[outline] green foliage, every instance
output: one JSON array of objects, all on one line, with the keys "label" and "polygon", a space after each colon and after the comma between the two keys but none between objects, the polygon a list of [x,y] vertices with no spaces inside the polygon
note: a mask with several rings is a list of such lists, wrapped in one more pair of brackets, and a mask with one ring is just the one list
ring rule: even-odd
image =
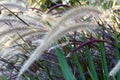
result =
[{"label": "green foliage", "polygon": [[59,62],[59,64],[63,73],[63,75],[65,79],[66,80],[76,80],[76,79],[73,74],[68,64],[67,65],[67,61],[66,61],[64,56],[62,52],[59,48],[56,48],[56,51]]},{"label": "green foliage", "polygon": [[0,76],[0,79],[2,80],[6,80],[8,79],[4,76]]}]

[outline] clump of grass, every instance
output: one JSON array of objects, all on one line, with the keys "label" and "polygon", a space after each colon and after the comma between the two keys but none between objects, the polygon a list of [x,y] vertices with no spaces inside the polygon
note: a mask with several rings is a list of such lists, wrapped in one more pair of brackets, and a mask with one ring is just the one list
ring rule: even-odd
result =
[{"label": "clump of grass", "polygon": [[[112,8],[107,11],[90,6],[81,6],[76,8],[68,6],[67,4],[63,5],[64,4],[58,4],[54,6],[47,11],[42,10],[37,7],[40,7],[35,3],[30,3],[32,6],[23,6],[19,5],[19,6],[12,2],[6,2],[0,7],[2,8],[0,21],[3,31],[0,32],[0,36],[1,40],[0,41],[1,45],[2,45],[0,49],[1,53],[1,59],[2,63],[1,68],[2,73],[9,79],[16,79],[17,77],[23,79],[23,78],[28,79],[32,79],[31,75],[33,75],[35,80],[40,80],[39,76],[45,79],[55,80],[58,79],[63,79],[63,76],[67,80],[74,80],[78,79],[87,80],[98,80],[100,79],[109,80],[111,76],[113,76],[118,80],[120,79],[118,73],[117,78],[113,74],[109,76],[109,72],[119,59],[119,45],[117,45],[119,42],[119,13],[118,8],[116,9],[114,4]],[[7,6],[13,7],[14,6],[18,8],[24,9],[25,11],[18,10],[18,12],[16,12]],[[47,1],[39,1],[38,3],[47,3]],[[109,8],[106,2],[106,6],[101,7]],[[70,9],[68,10],[63,7],[68,7]],[[10,73],[7,77],[7,70]],[[53,68],[48,67],[53,64]],[[106,14],[106,12],[110,13],[112,14]],[[59,72],[64,74],[62,76]],[[37,5],[35,8],[32,7]],[[24,1],[20,3],[25,3]],[[61,9],[57,7],[62,7]],[[59,9],[61,10],[59,13]],[[56,12],[54,15],[54,11]],[[21,70],[18,69],[21,68]]]}]

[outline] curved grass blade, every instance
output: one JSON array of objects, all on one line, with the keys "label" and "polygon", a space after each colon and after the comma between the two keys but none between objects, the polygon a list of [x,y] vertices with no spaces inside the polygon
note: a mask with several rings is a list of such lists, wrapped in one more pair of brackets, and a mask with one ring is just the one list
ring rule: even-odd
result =
[{"label": "curved grass blade", "polygon": [[[73,56],[73,60],[76,64],[78,68],[79,73],[81,78],[81,80],[86,80],[85,77],[84,72],[83,74],[83,69],[78,59],[78,57],[76,53],[74,53]],[[72,51],[73,49],[72,48],[74,47],[70,46],[69,46]]]},{"label": "curved grass blade", "polygon": [[73,57],[75,62],[78,67],[79,72],[80,74],[81,80],[85,80],[85,78],[82,67],[79,62],[77,54],[74,54]]},{"label": "curved grass blade", "polygon": [[[115,54],[117,62],[120,60],[120,57],[119,46],[117,35],[117,34],[116,30],[114,34],[115,44]],[[120,80],[120,70],[117,74],[117,80]]]},{"label": "curved grass blade", "polygon": [[[88,61],[90,69],[91,74],[89,75],[91,75],[95,78],[91,80],[99,80],[97,74],[94,64],[92,57],[90,53],[90,50],[88,46],[85,46],[85,50],[87,51],[85,51],[88,58]],[[86,41],[85,35],[84,37],[83,35],[83,40]]]},{"label": "curved grass blade", "polygon": [[102,63],[103,71],[104,80],[110,80],[108,70],[106,57],[105,52],[105,50],[102,42],[100,42],[99,45],[101,56],[102,60],[101,58]]},{"label": "curved grass blade", "polygon": [[55,51],[56,51],[59,62],[60,67],[62,71],[63,75],[65,79],[66,80],[77,80],[74,76],[68,64],[67,63],[67,62],[64,56],[62,51],[58,48],[56,48]]}]

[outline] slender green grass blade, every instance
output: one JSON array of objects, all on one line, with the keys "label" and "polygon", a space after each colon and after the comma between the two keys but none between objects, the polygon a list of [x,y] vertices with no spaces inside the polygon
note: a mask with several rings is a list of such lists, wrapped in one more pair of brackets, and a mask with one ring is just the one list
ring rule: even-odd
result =
[{"label": "slender green grass blade", "polygon": [[79,72],[80,74],[81,80],[85,80],[85,76],[84,76],[82,67],[79,62],[78,57],[75,53],[73,56],[74,60],[78,67]]},{"label": "slender green grass blade", "polygon": [[73,74],[68,64],[67,63],[67,62],[64,56],[62,51],[58,48],[56,48],[55,51],[56,51],[59,62],[59,64],[63,73],[63,75],[65,79],[66,80],[76,80],[76,79]]},{"label": "slender green grass blade", "polygon": [[[92,57],[90,53],[90,50],[88,46],[85,46],[85,50],[87,51],[85,51],[88,58],[88,61],[90,69],[91,75],[93,75],[94,79],[92,80],[98,80],[98,78],[94,64]],[[86,41],[86,39],[83,35],[83,40]]]},{"label": "slender green grass blade", "polygon": [[102,63],[103,71],[104,80],[110,80],[108,70],[106,58],[105,54],[105,50],[102,42],[100,44],[99,42],[100,51],[102,59],[101,58]]},{"label": "slender green grass blade", "polygon": [[87,55],[90,68],[90,72],[93,74],[90,74],[94,76],[94,80],[98,80],[98,79],[96,71],[92,57],[90,53],[89,47],[87,46],[85,46],[86,51],[86,55]]},{"label": "slender green grass blade", "polygon": [[[118,60],[119,62],[120,56],[119,53],[120,55],[119,51],[119,47],[118,49],[119,45],[117,35],[117,34],[116,30],[114,34],[115,44],[115,56],[118,63]],[[120,70],[117,74],[117,80],[120,80]]]},{"label": "slender green grass blade", "polygon": [[86,70],[88,70],[88,74],[89,73],[92,80],[95,80],[94,77],[91,72],[89,68]]},{"label": "slender green grass blade", "polygon": [[[78,58],[77,53],[74,53],[73,56],[73,60],[76,64],[78,68],[78,70],[80,74],[81,80],[86,80],[83,72],[83,69],[80,63],[79,62]],[[72,51],[73,49],[73,48],[70,44],[69,46]]]}]

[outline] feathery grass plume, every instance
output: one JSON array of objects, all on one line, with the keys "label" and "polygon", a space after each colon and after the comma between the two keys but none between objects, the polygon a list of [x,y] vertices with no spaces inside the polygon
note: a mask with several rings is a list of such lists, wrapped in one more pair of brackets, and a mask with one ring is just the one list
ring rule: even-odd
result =
[{"label": "feathery grass plume", "polygon": [[15,43],[15,42],[19,42],[20,39],[21,41],[21,37],[25,39],[28,38],[29,38],[36,35],[43,35],[48,34],[46,32],[48,31],[44,30],[43,31],[41,30],[36,30],[38,31],[30,30],[32,31],[27,31],[21,34],[20,33],[20,37],[19,35],[14,38],[11,38],[13,39],[6,43],[9,45],[11,45]]},{"label": "feathery grass plume", "polygon": [[113,76],[113,78],[120,69],[120,61],[119,61],[114,68],[110,71],[109,76]]},{"label": "feathery grass plume", "polygon": [[[53,26],[54,26],[55,22],[56,22],[60,19],[58,18],[56,18],[52,16],[49,14],[44,13],[43,15],[42,13],[42,21],[47,22],[51,23],[49,24]],[[56,21],[56,19],[57,19],[57,20]]]},{"label": "feathery grass plume", "polygon": [[96,26],[95,23],[90,24],[86,23],[83,22],[83,23],[71,26],[67,26],[67,29],[66,26],[62,25],[64,26],[61,26],[63,23],[64,22],[68,19],[69,19],[74,16],[77,15],[82,16],[86,14],[93,13],[95,14],[93,15],[97,15],[97,16],[102,13],[102,12],[95,8],[88,6],[86,7],[81,7],[75,8],[67,12],[54,26],[52,30],[48,32],[48,33],[43,40],[43,41],[36,49],[30,57],[25,63],[19,73],[18,77],[20,77],[23,72],[27,69],[28,69],[28,68],[35,60],[39,58],[39,56],[43,54],[44,53],[44,49],[45,51],[49,46],[50,48],[50,45],[51,43],[59,38],[67,32],[74,31],[78,29],[81,30],[83,30],[87,28],[89,29],[93,27],[94,26]]},{"label": "feathery grass plume", "polygon": [[[77,15],[82,16],[84,16],[86,14],[91,14],[92,13],[93,15],[93,12],[95,17],[96,14],[101,14],[103,13],[99,10],[93,7],[88,6],[86,7],[80,7],[72,9],[65,14],[55,23],[53,28],[48,34],[46,37],[46,41],[48,37],[51,36],[51,33],[52,35],[55,31],[59,30],[60,26],[61,28],[63,24],[64,27],[64,23],[66,22],[66,20],[71,18]],[[65,26],[66,27],[69,25]],[[97,15],[97,16],[98,16],[99,15]],[[69,24],[69,23],[68,22],[68,24]],[[70,26],[71,26],[71,25],[70,24]]]},{"label": "feathery grass plume", "polygon": [[[6,45],[6,42],[10,40],[9,36],[7,35],[5,35],[2,39],[1,37],[0,44],[1,48],[5,45]],[[8,46],[6,46],[6,47],[7,47]]]},{"label": "feathery grass plume", "polygon": [[98,9],[91,6],[82,6],[84,7],[73,8],[70,10],[65,14],[60,18],[62,19],[59,19],[55,26],[56,27],[57,27],[62,24],[63,24],[64,20],[65,22],[66,20],[78,15],[81,16],[83,16],[89,14],[94,14],[92,13],[99,14],[103,14],[101,13],[103,12]]},{"label": "feathery grass plume", "polygon": [[[41,35],[46,34],[47,30],[41,29],[42,28],[32,27],[34,28],[30,27],[18,27],[10,29],[9,29],[1,32],[0,37],[1,38],[0,43],[3,43],[4,40],[4,45],[3,46],[5,47],[2,47],[7,49],[5,50],[2,50],[0,54],[0,55],[3,54],[3,55],[6,54],[7,56],[6,50],[9,48],[15,45],[16,45],[16,41],[18,43],[19,42],[20,43],[24,43],[24,41],[22,40],[24,39],[32,37],[34,34],[34,36],[37,35]],[[6,41],[5,43],[5,39],[6,40],[8,41]],[[20,34],[20,35],[17,34],[21,33]],[[21,38],[21,37],[24,38],[22,39]],[[6,36],[8,37],[5,37]],[[10,39],[8,40],[7,39]]]},{"label": "feathery grass plume", "polygon": [[[0,38],[4,37],[6,35],[13,35],[17,33],[18,32],[22,32],[21,35],[26,33],[32,32],[36,32],[34,33],[39,32],[37,33],[42,32],[46,32],[48,31],[40,28],[34,27],[33,28],[29,27],[17,27],[15,28],[9,29],[1,31],[0,36]],[[29,35],[30,34],[28,34],[28,35]],[[26,34],[26,35],[27,35],[27,34]]]},{"label": "feathery grass plume", "polygon": [[[0,37],[1,37],[5,35],[11,34],[15,34],[17,32],[23,32],[24,34],[24,31],[33,31],[31,30],[36,31],[38,31],[39,28],[35,28],[33,29],[26,27],[17,27],[19,28],[9,29],[0,33]],[[40,30],[39,29],[39,31],[40,31]],[[42,31],[42,30],[41,29],[41,31]]]},{"label": "feathery grass plume", "polygon": [[[18,12],[16,12],[15,13],[12,10],[3,5],[0,6],[3,8],[1,16],[3,16],[2,18],[4,17],[4,12],[6,14],[5,17],[7,16],[8,18],[15,18],[19,20],[28,26],[29,26],[28,23],[26,22],[26,18],[27,18],[27,21],[31,22],[32,21],[35,22],[35,23],[38,22],[40,19],[39,15],[37,15],[37,13],[33,13],[33,11],[30,11],[29,9],[26,10],[26,12],[24,12],[24,14],[19,14],[23,12],[18,10]],[[11,17],[11,16],[8,16],[10,12],[10,14],[15,15]],[[29,14],[29,16],[27,15],[25,13],[27,13],[28,14],[28,13],[31,13],[32,15]],[[6,14],[6,11],[7,11],[7,14]],[[32,19],[30,20],[30,18]],[[39,18],[39,20],[37,20]],[[31,12],[32,12],[32,13]],[[17,13],[17,14],[16,14]]]},{"label": "feathery grass plume", "polygon": [[[6,23],[8,23],[8,22],[11,23],[14,27],[29,27],[24,24],[19,20],[13,17],[9,17],[9,18],[8,17],[0,17],[0,25],[5,25]],[[19,16],[29,24],[31,28],[45,28],[46,27],[47,28],[47,26],[44,26],[44,23],[41,22],[36,20],[35,19],[31,18],[30,17],[28,18],[24,14],[23,16]],[[8,29],[8,28],[5,28],[5,29]],[[18,26],[18,24],[20,25]],[[9,27],[9,28],[11,28]],[[40,17],[39,17],[40,18]],[[13,18],[13,19],[12,18]]]},{"label": "feathery grass plume", "polygon": [[[19,0],[21,1],[15,1],[7,0],[9,1],[5,0],[4,1],[0,1],[0,6],[3,6],[3,5],[11,10],[11,11],[15,12],[22,11],[22,12],[27,10],[28,6],[29,5],[28,2],[23,1]],[[19,4],[16,3],[20,2],[19,3]],[[0,7],[2,9],[4,8]],[[27,3],[28,5],[26,5]],[[28,0],[26,0],[26,1],[27,1]]]},{"label": "feathery grass plume", "polygon": [[84,30],[87,28],[89,29],[94,28],[96,28],[93,26],[97,26],[93,23],[92,24],[88,24],[84,23],[86,24],[81,23],[83,24],[78,24],[65,29],[61,29],[60,31],[60,28],[58,33],[57,31],[54,35],[53,33],[54,37],[53,36],[48,38],[50,39],[46,41],[44,41],[40,44],[41,45],[37,47],[37,48],[27,61],[25,63],[20,71],[19,75],[18,76],[18,77],[22,75],[21,74],[36,60],[36,58],[37,60],[42,53],[43,55],[44,50],[46,50],[49,46],[50,48],[50,44],[51,42],[56,40],[66,33],[72,31],[79,30],[77,29]]},{"label": "feathery grass plume", "polygon": [[2,53],[1,58],[4,58],[10,56],[8,57],[13,56],[19,53],[20,55],[20,53],[24,53],[25,52],[22,48],[18,47],[10,49],[7,49],[7,51],[1,51],[5,53]]},{"label": "feathery grass plume", "polygon": [[[11,2],[0,1],[0,6],[4,5],[4,6],[9,7],[9,9],[13,9],[14,12],[16,10],[18,11],[20,8],[21,10],[25,11],[26,9],[19,4],[13,3]],[[17,9],[18,9],[18,10]]]},{"label": "feathery grass plume", "polygon": [[[25,13],[28,13],[26,12],[23,14],[18,14],[20,18],[21,18],[27,22],[30,26],[30,27],[27,26],[21,21],[17,18],[15,17],[17,16],[9,16],[8,14],[10,13],[9,10],[2,10],[2,14],[0,16],[1,20],[0,18],[0,23],[2,23],[0,34],[0,40],[1,38],[0,43],[1,44],[4,46],[0,48],[5,50],[0,50],[1,51],[0,56],[1,54],[5,55],[2,57],[7,56],[8,53],[7,50],[9,51],[13,48],[10,48],[17,42],[15,41],[21,40],[18,42],[22,43],[23,42],[21,38],[22,37],[26,38],[27,36],[27,38],[33,36],[31,35],[35,35],[38,34],[36,35],[46,34],[46,33],[48,29],[47,27],[44,27],[44,23],[43,23],[39,21],[38,22],[38,18],[40,18],[40,16],[36,16],[32,15],[31,17],[26,15]],[[17,34],[15,33],[20,33],[21,37]],[[10,4],[14,4],[15,3],[11,3],[10,1]],[[6,3],[8,2],[3,2],[6,4],[8,4]],[[12,10],[10,7],[10,11]],[[11,29],[11,25],[13,26]],[[1,4],[1,5],[6,6],[2,4]],[[16,47],[14,50],[15,52]],[[17,48],[16,52],[18,50]],[[9,5],[9,1],[8,3]]]},{"label": "feathery grass plume", "polygon": [[2,45],[1,49],[5,48],[7,49],[3,51],[2,49],[2,52],[0,54],[2,54],[6,53],[6,50],[11,47],[17,44],[16,43],[16,42],[21,44],[26,42],[23,41],[23,39],[27,39],[33,36],[38,35],[45,35],[47,31],[47,30],[42,29],[40,28],[32,29],[28,27],[16,27],[18,28],[10,29],[6,30],[1,32],[0,37],[1,41],[0,39],[0,44]]}]

